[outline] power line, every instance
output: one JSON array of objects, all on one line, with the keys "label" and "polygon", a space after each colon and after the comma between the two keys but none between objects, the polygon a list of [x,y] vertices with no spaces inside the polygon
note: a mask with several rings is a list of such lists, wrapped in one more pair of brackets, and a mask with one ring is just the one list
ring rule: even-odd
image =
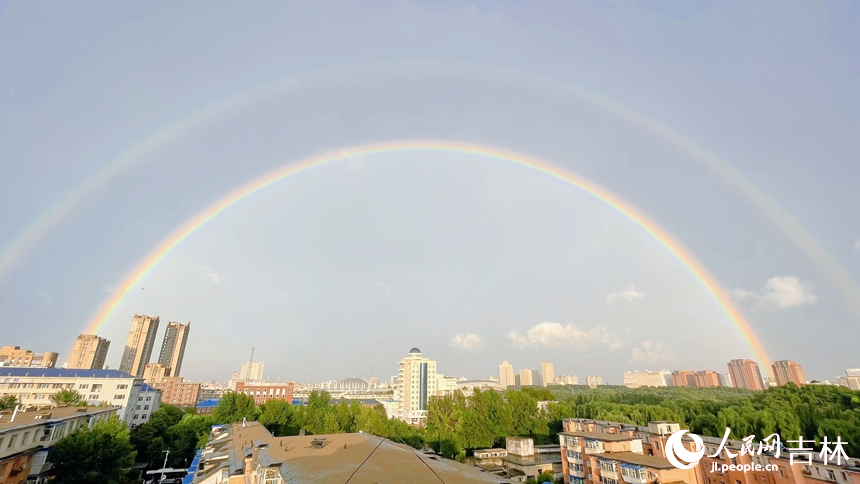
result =
[{"label": "power line", "polygon": [[344,484],[347,484],[351,479],[358,471],[369,459],[383,443],[385,439],[380,437],[380,441],[379,443],[364,460],[353,472],[345,482]]},{"label": "power line", "polygon": [[438,480],[444,484],[446,483],[444,481],[427,462],[419,456],[413,447],[405,442],[394,429],[394,433],[403,444],[408,446],[409,448],[418,459],[420,461],[436,476]]}]

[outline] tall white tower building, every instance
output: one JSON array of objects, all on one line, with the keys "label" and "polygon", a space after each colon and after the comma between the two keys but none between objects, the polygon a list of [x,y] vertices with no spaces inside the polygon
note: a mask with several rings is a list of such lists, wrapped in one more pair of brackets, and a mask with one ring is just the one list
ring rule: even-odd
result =
[{"label": "tall white tower building", "polygon": [[436,362],[422,356],[421,351],[417,348],[412,348],[407,356],[400,360],[395,391],[395,399],[398,403],[396,417],[412,425],[422,425],[426,423],[427,405],[430,397],[436,395],[437,376],[436,371]]},{"label": "tall white tower building", "polygon": [[505,388],[515,386],[516,382],[514,370],[513,366],[506,360],[499,366],[500,376],[500,382],[501,386]]}]

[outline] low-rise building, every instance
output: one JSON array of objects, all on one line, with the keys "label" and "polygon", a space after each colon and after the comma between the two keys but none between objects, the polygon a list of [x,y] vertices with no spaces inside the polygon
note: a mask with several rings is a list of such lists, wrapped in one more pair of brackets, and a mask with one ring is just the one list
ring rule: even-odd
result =
[{"label": "low-rise building", "polygon": [[555,478],[561,476],[563,471],[560,449],[560,445],[534,445],[533,439],[529,437],[506,437],[506,455],[500,459],[508,477],[519,479],[538,476],[543,473],[552,473]]},{"label": "low-rise building", "polygon": [[311,436],[273,437],[265,427],[256,422],[219,427],[202,451],[198,467],[192,472],[189,482],[196,484],[236,484],[249,482],[261,484],[283,484],[287,483],[322,484],[350,482],[363,483],[383,482],[387,483],[434,484],[441,482],[452,484],[481,483],[510,484],[510,481],[469,466],[431,454],[423,453],[405,445],[372,435],[359,433]]},{"label": "low-rise building", "polygon": [[183,377],[164,377],[162,382],[153,386],[162,391],[161,399],[163,403],[180,407],[192,407],[196,405],[199,400],[200,384],[191,382],[185,382]]},{"label": "low-rise building", "polygon": [[57,441],[82,427],[91,427],[100,420],[105,420],[115,414],[115,409],[103,407],[84,407],[80,408],[58,407],[47,409],[38,409],[34,407],[19,407],[19,410],[7,410],[0,412],[0,484],[40,484],[47,483],[50,465],[46,460],[49,450]]},{"label": "low-rise building", "polygon": [[134,406],[131,424],[133,426],[148,422],[151,414],[160,408],[162,392],[146,384],[142,384],[139,393],[138,391],[137,402]]},{"label": "low-rise building", "polygon": [[55,367],[58,357],[58,353],[54,352],[49,352],[35,353],[30,350],[22,349],[18,346],[7,345],[0,348],[0,367],[32,367],[51,368]]},{"label": "low-rise building", "polygon": [[235,391],[252,397],[256,405],[261,405],[271,400],[280,400],[292,403],[295,384],[295,382],[263,383],[248,385],[243,382],[237,382]]},{"label": "low-rise building", "polygon": [[[91,405],[107,404],[114,407],[120,419],[129,425],[134,425],[135,406],[144,384],[142,380],[117,370],[41,368],[0,368],[0,395],[14,395],[23,406],[47,407],[54,406],[49,397],[61,390],[75,390]],[[159,403],[158,392],[148,394],[156,408]]]},{"label": "low-rise building", "polygon": [[205,400],[199,401],[195,407],[196,414],[201,415],[206,415],[211,414],[214,409],[220,401],[220,399],[207,399]]},{"label": "low-rise building", "polygon": [[586,384],[591,388],[596,388],[603,385],[603,380],[601,376],[593,375],[588,375],[586,378]]}]

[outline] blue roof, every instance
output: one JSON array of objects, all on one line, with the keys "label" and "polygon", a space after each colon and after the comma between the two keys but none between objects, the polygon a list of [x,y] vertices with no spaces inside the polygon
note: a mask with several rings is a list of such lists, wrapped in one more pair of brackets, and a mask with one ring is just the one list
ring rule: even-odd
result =
[{"label": "blue roof", "polygon": [[197,403],[196,407],[201,407],[206,408],[213,407],[217,406],[220,401],[220,399],[207,399],[209,400],[204,400]]},{"label": "blue roof", "polygon": [[52,368],[8,368],[0,367],[0,377],[71,377],[94,378],[134,378],[130,375],[118,370],[90,369],[74,369]]},{"label": "blue roof", "polygon": [[144,382],[141,386],[141,391],[144,392],[151,392],[160,391],[152,387],[145,383]]}]

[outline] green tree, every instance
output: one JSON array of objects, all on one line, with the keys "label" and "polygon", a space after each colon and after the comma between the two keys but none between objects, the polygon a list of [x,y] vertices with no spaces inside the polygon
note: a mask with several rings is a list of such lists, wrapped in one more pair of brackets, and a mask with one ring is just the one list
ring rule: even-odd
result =
[{"label": "green tree", "polygon": [[12,395],[5,395],[0,397],[0,410],[5,410],[14,409],[20,403],[16,396]]},{"label": "green tree", "polygon": [[[306,430],[313,434],[335,433],[338,431],[336,417],[334,417],[334,410],[330,404],[330,396],[329,392],[325,391],[312,390],[308,400],[308,404],[306,408]],[[328,415],[332,416],[327,422]]]},{"label": "green tree", "polygon": [[129,432],[124,423],[115,418],[96,423],[92,429],[84,427],[57,442],[50,451],[48,459],[53,465],[51,470],[58,484],[87,484],[96,482],[108,484],[119,484],[123,483],[130,467],[134,464],[135,451],[129,440]]},{"label": "green tree", "polygon": [[272,400],[261,406],[261,412],[258,419],[259,423],[265,426],[274,436],[287,436],[298,435],[301,425],[299,415],[303,407],[298,406],[294,406],[287,402],[279,400]]},{"label": "green tree", "polygon": [[82,407],[87,405],[87,402],[80,393],[73,389],[63,389],[50,396],[50,400],[57,406]]},{"label": "green tree", "polygon": [[259,414],[256,406],[252,397],[238,392],[226,392],[212,412],[212,421],[218,424],[229,424],[243,421],[245,419],[252,421],[256,420]]}]

